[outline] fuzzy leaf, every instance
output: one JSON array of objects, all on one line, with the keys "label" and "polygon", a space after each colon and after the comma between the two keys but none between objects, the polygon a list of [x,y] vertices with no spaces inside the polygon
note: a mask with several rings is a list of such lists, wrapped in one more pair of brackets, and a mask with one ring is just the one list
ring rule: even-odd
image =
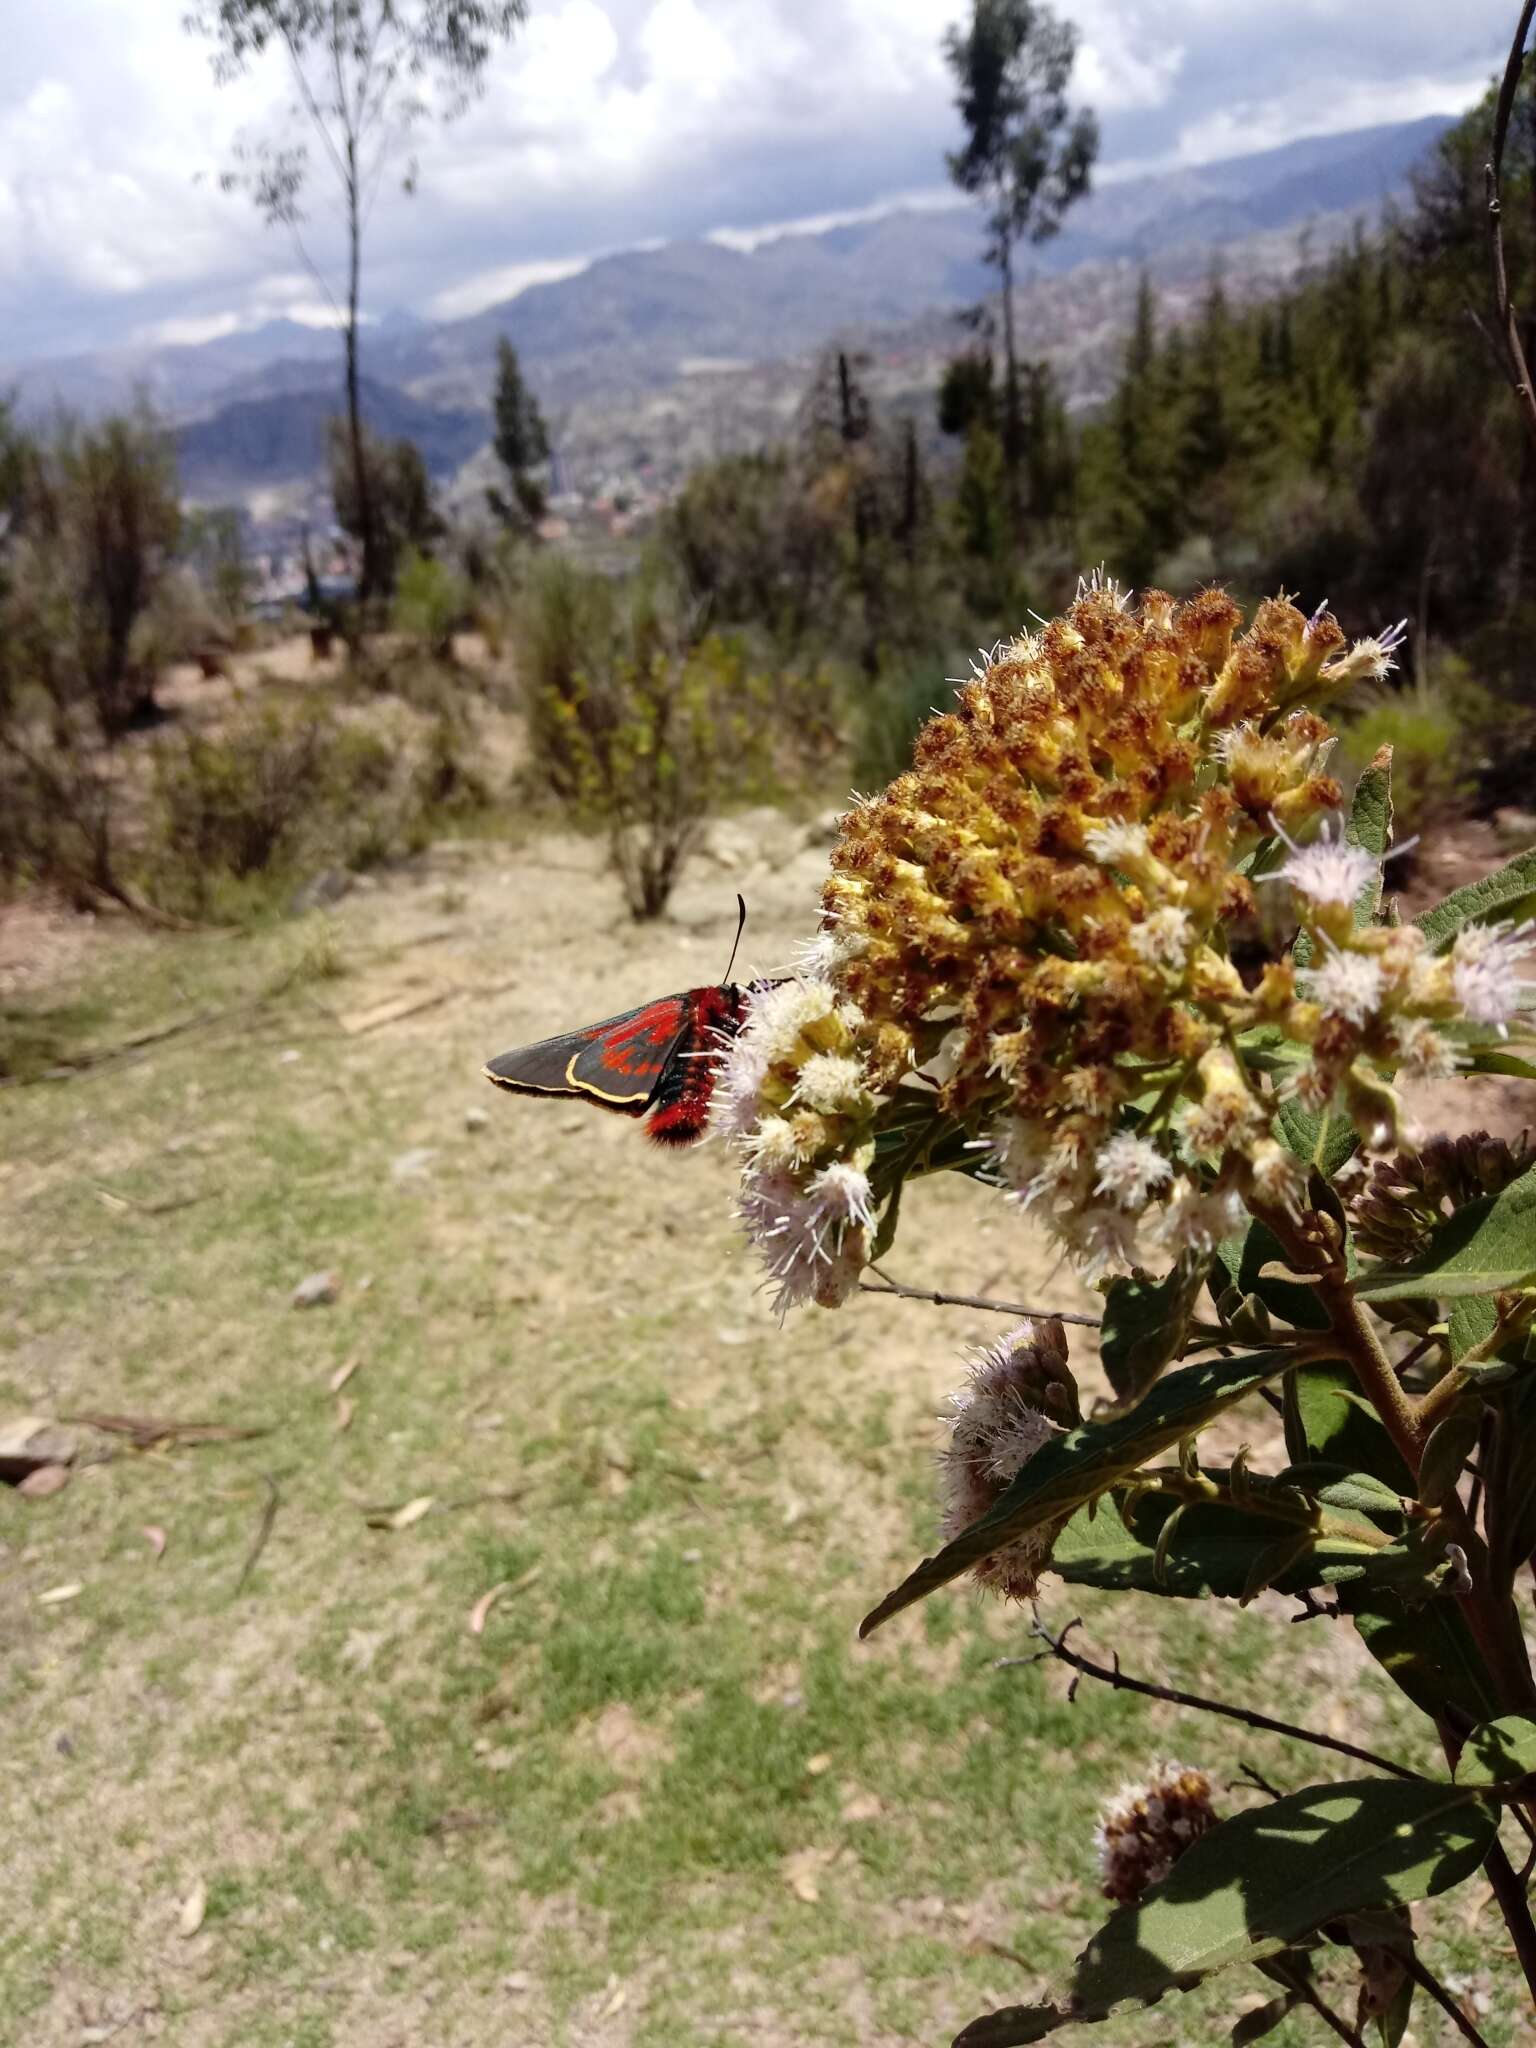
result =
[{"label": "fuzzy leaf", "polygon": [[1536,911],[1536,848],[1516,856],[1506,866],[1458,890],[1413,921],[1424,932],[1434,950],[1443,951],[1466,924],[1511,921],[1517,923]]},{"label": "fuzzy leaf", "polygon": [[[1066,1583],[1180,1598],[1241,1598],[1284,1526],[1262,1515],[1220,1505],[1185,1506],[1159,1560],[1159,1540],[1179,1504],[1166,1495],[1144,1493],[1126,1509],[1113,1499],[1100,1500],[1094,1513],[1079,1509],[1056,1540],[1050,1566]],[[1267,1582],[1285,1594],[1359,1579],[1423,1581],[1425,1562],[1402,1544],[1383,1545],[1374,1524],[1364,1523],[1354,1539],[1343,1528],[1328,1531]]]},{"label": "fuzzy leaf", "polygon": [[1316,1289],[1299,1282],[1279,1279],[1264,1272],[1271,1263],[1286,1264],[1282,1245],[1267,1225],[1254,1220],[1242,1237],[1223,1241],[1216,1256],[1234,1284],[1244,1293],[1254,1293],[1272,1313],[1298,1328],[1321,1329],[1328,1327],[1328,1318],[1317,1298]]},{"label": "fuzzy leaf", "polygon": [[[1391,783],[1392,749],[1383,745],[1360,776],[1355,789],[1345,835],[1347,842],[1370,851],[1380,863],[1385,857],[1392,838],[1393,814]],[[1365,887],[1355,905],[1355,921],[1358,926],[1373,923],[1380,912],[1383,890],[1382,874],[1379,865],[1375,875]]]},{"label": "fuzzy leaf", "polygon": [[1511,1714],[1482,1724],[1468,1737],[1453,1772],[1457,1785],[1478,1786],[1505,1785],[1518,1782],[1536,1772],[1536,1718]]},{"label": "fuzzy leaf", "polygon": [[1183,1349],[1190,1316],[1206,1279],[1203,1266],[1187,1256],[1177,1261],[1163,1280],[1120,1276],[1111,1281],[1106,1294],[1101,1333],[1101,1358],[1119,1408],[1131,1408]]},{"label": "fuzzy leaf", "polygon": [[1139,1903],[1117,1909],[1080,1956],[1072,1990],[1077,2005],[1103,2011],[1129,1998],[1143,2004],[1216,1969],[1272,1955],[1347,1912],[1434,1897],[1461,1882],[1479,1866],[1495,1835],[1496,1813],[1469,1789],[1424,1781],[1375,1778],[1312,1787],[1228,1819],[1201,1838]]},{"label": "fuzzy leaf", "polygon": [[1497,1813],[1470,1788],[1440,1783],[1376,1778],[1313,1787],[1224,1820],[1186,1851],[1167,1878],[1136,1903],[1119,1907],[1079,1955],[1068,2002],[1008,2008],[974,2022],[958,2036],[954,2048],[1011,2048],[1043,2039],[1062,2025],[1098,2022],[1130,2005],[1145,2006],[1233,1964],[1265,1962],[1345,1914],[1433,1897],[1464,1881],[1482,1862],[1496,1833]]},{"label": "fuzzy leaf", "polygon": [[1497,1194],[1470,1203],[1434,1227],[1425,1251],[1403,1264],[1379,1264],[1356,1281],[1356,1292],[1366,1300],[1447,1299],[1485,1295],[1517,1286],[1536,1273],[1536,1168],[1532,1168]]},{"label": "fuzzy leaf", "polygon": [[1413,1496],[1415,1481],[1379,1418],[1364,1399],[1348,1366],[1325,1363],[1304,1366],[1287,1376],[1283,1394],[1287,1451],[1295,1463],[1321,1462],[1371,1476],[1397,1496]]},{"label": "fuzzy leaf", "polygon": [[1038,1450],[988,1513],[918,1567],[863,1620],[859,1634],[865,1638],[891,1617],[961,1574],[973,1564],[1036,1527],[1065,1517],[1165,1449],[1203,1429],[1216,1415],[1289,1365],[1290,1351],[1279,1349],[1235,1358],[1215,1359],[1182,1368],[1158,1381],[1135,1409],[1107,1421],[1086,1423]]},{"label": "fuzzy leaf", "polygon": [[1432,1600],[1410,1610],[1391,1590],[1353,1586],[1340,1589],[1339,1604],[1349,1613],[1365,1647],[1397,1687],[1424,1713],[1440,1719],[1451,1706],[1473,1722],[1497,1713],[1498,1703],[1489,1691],[1486,1668],[1459,1607],[1447,1599]]}]

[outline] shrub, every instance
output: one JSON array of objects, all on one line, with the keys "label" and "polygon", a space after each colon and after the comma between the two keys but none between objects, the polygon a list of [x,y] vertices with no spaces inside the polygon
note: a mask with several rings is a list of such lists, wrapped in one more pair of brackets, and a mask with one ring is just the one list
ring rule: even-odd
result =
[{"label": "shrub", "polygon": [[632,916],[638,920],[659,916],[713,809],[767,785],[770,764],[771,694],[763,677],[750,673],[742,645],[712,634],[693,644],[680,620],[675,596],[646,578],[625,592],[583,607],[580,582],[559,577],[543,581],[542,687],[530,705],[534,755],[549,785],[581,820],[604,832]]},{"label": "shrub", "polygon": [[382,734],[342,723],[324,706],[310,703],[295,710],[244,707],[216,737],[186,731],[156,746],[146,866],[153,897],[169,907],[204,916],[222,898],[241,896],[226,885],[286,878],[302,867],[329,860],[355,866],[372,865],[415,843],[421,805],[413,778],[400,764],[398,752]]},{"label": "shrub", "polygon": [[11,506],[7,572],[0,594],[0,638],[9,644],[12,668],[26,686],[44,692],[60,710],[84,707],[109,741],[154,713],[154,662],[144,658],[135,638],[169,572],[180,521],[173,446],[151,413],[143,411],[108,418],[88,428],[63,418],[48,437],[26,443]]},{"label": "shrub", "polygon": [[397,630],[419,643],[432,658],[448,663],[453,659],[453,634],[467,625],[472,608],[468,583],[440,561],[410,547],[404,554],[397,573],[392,620]]},{"label": "shrub", "polygon": [[1479,727],[1468,714],[1472,707],[1437,682],[1424,680],[1394,691],[1382,691],[1343,732],[1340,761],[1350,778],[1359,778],[1382,746],[1391,746],[1394,814],[1399,837],[1419,836],[1467,808],[1475,791]]}]

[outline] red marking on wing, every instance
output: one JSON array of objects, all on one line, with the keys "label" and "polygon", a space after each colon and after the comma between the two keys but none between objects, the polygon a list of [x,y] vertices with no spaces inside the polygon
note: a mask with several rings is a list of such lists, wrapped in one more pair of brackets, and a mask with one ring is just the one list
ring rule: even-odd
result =
[{"label": "red marking on wing", "polygon": [[653,1095],[688,1019],[689,997],[678,995],[656,1000],[586,1033],[588,1041],[570,1061],[567,1075],[572,1085],[602,1100],[644,1104]]}]

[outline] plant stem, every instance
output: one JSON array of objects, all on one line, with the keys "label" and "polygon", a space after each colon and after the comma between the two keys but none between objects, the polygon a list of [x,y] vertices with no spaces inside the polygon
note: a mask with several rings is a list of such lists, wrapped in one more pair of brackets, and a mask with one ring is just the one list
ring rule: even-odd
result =
[{"label": "plant stem", "polygon": [[1038,1309],[1011,1302],[971,1295],[955,1294],[909,1286],[887,1280],[878,1282],[860,1281],[860,1291],[922,1301],[939,1306],[958,1306],[1035,1320],[1052,1320],[1093,1328],[1100,1328],[1100,1319],[1083,1314],[1055,1309]]},{"label": "plant stem", "polygon": [[1509,1861],[1501,1841],[1495,1839],[1483,1866],[1512,1939],[1532,1998],[1536,2001],[1536,1928],[1525,1889]]},{"label": "plant stem", "polygon": [[1046,1643],[1048,1649],[1028,1658],[998,1659],[994,1669],[1021,1668],[1051,1657],[1066,1664],[1079,1674],[1120,1689],[1196,1711],[1206,1712],[1232,1719],[1250,1727],[1294,1739],[1344,1755],[1399,1778],[1418,1782],[1423,1775],[1367,1749],[1249,1709],[1132,1677],[1121,1671],[1117,1652],[1113,1668],[1099,1665],[1068,1647],[1066,1639],[1072,1629],[1082,1626],[1081,1618],[1073,1619],[1054,1637],[1037,1615],[1030,1632]]},{"label": "plant stem", "polygon": [[1336,2034],[1352,2048],[1367,2048],[1362,2035],[1329,2006],[1302,1967],[1292,1968],[1280,1957],[1275,1957],[1266,1965],[1267,1973],[1276,1981],[1281,1982],[1297,1997],[1315,2011]]},{"label": "plant stem", "polygon": [[1447,2015],[1466,2039],[1476,2048],[1490,2048],[1487,2040],[1467,2017],[1446,1988],[1410,1946],[1400,1958],[1410,1977]]}]

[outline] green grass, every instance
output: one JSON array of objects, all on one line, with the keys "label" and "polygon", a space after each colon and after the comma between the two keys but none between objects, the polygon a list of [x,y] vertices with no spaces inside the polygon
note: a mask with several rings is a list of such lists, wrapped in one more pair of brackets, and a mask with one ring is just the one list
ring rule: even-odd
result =
[{"label": "green grass", "polygon": [[[147,2006],[168,2042],[680,2044],[938,2042],[987,2005],[1043,1994],[1099,1920],[1090,1831],[1099,1801],[1155,1753],[1205,1760],[1225,1784],[1243,1759],[1288,1786],[1317,1775],[1307,1753],[1088,1687],[1069,1705],[1057,1671],[997,1671],[997,1656],[1026,1648],[1026,1616],[950,1592],[861,1647],[856,1619],[932,1539],[930,1414],[960,1334],[928,1310],[876,1305],[775,1329],[731,1245],[727,1163],[709,1154],[660,1169],[625,1125],[532,1104],[477,1137],[463,1129],[478,1059],[516,1031],[473,995],[390,1030],[349,1035],[334,1020],[418,971],[442,882],[430,876],[346,906],[323,975],[292,972],[311,936],[290,929],[113,945],[80,986],[51,996],[96,1044],[186,1014],[250,1003],[249,1011],[105,1070],[0,1096],[0,1218],[17,1260],[0,1312],[0,1412],[123,1410],[266,1427],[251,1441],[112,1456],[47,1503],[0,1495],[0,1569],[11,1627],[0,1675],[8,1852],[0,1882],[0,2005],[26,2040],[59,2041]],[[1096,1643],[1175,1683],[1223,1681],[1244,1698],[1427,1756],[1375,1683],[1321,1631],[1206,1606],[1071,1601],[1056,1589],[1050,1614],[1084,1613]],[[459,981],[488,987],[543,945],[594,1012],[606,965],[569,966],[581,934],[534,870],[505,887],[475,869],[465,881]],[[1232,1979],[1102,2030],[1106,2044],[1222,2040],[1257,1978]],[[1435,1959],[1496,1986],[1489,2040],[1515,2040],[1506,1967],[1456,1901],[1427,1917]],[[1000,1240],[964,1186],[923,1192],[929,1257],[975,1275]],[[343,1276],[333,1308],[294,1312],[293,1283],[323,1265]],[[403,1530],[370,1529],[366,1514],[429,1494],[435,1509]],[[268,1543],[240,1590],[271,1476],[281,1498]],[[351,1427],[339,1430],[329,1377],[354,1356]],[[426,1180],[395,1180],[391,1161],[417,1145],[438,1152]],[[199,1881],[207,1895],[199,1931],[180,1932],[180,1905]],[[481,1636],[467,1627],[478,1596],[505,1582]],[[1272,2037],[1281,2048],[1316,2037],[1293,2019]],[[38,1594],[78,1580],[79,1598],[48,1608]],[[155,1563],[143,1527],[169,1535]]]}]

